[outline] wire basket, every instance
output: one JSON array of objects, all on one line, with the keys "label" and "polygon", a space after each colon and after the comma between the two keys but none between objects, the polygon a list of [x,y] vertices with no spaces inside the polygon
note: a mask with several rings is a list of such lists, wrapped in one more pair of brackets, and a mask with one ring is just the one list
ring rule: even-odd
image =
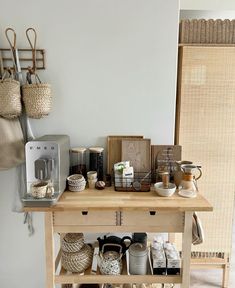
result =
[{"label": "wire basket", "polygon": [[151,185],[151,181],[152,177],[151,172],[134,172],[134,177],[124,177],[121,175],[114,175],[114,185],[115,191],[127,191],[142,192],[146,192],[150,191]]}]

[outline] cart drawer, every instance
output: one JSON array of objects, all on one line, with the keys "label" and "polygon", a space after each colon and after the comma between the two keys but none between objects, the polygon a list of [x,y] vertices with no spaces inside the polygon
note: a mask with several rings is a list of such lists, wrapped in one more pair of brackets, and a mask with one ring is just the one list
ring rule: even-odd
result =
[{"label": "cart drawer", "polygon": [[125,211],[121,213],[121,225],[124,226],[139,226],[143,227],[144,226],[148,227],[149,226],[162,227],[166,229],[166,231],[176,230],[183,231],[184,223],[184,213],[180,212],[172,212],[166,211],[168,212],[159,211],[161,212],[155,211]]},{"label": "cart drawer", "polygon": [[104,225],[116,225],[117,221],[117,216],[115,211],[95,211],[97,210],[87,211],[82,210],[80,211],[72,211],[58,212],[54,212],[54,225],[72,225],[70,226],[77,225],[91,226],[93,225],[97,226]]}]

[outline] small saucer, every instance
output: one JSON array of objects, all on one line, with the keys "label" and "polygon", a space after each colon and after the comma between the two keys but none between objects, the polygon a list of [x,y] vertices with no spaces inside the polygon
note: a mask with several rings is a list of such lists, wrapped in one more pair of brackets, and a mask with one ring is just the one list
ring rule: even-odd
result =
[{"label": "small saucer", "polygon": [[198,195],[197,194],[195,191],[182,189],[181,190],[180,189],[178,193],[181,197],[188,198],[194,198]]}]

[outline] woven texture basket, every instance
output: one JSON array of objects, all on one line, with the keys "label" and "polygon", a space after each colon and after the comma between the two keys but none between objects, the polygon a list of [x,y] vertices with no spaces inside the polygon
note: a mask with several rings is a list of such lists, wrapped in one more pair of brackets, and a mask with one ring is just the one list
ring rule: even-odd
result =
[{"label": "woven texture basket", "polygon": [[77,252],[66,252],[62,250],[62,254],[61,263],[64,269],[71,272],[80,273],[84,272],[85,270],[91,266],[93,254],[92,248],[88,245],[86,244]]},{"label": "woven texture basket", "polygon": [[0,81],[0,116],[10,119],[18,117],[21,114],[22,108],[21,102],[20,85],[19,81],[9,78],[5,79]]},{"label": "woven texture basket", "polygon": [[61,247],[62,251],[67,252],[78,252],[84,245],[84,237],[82,233],[67,233],[63,239],[62,238]]},{"label": "woven texture basket", "polygon": [[22,86],[23,100],[25,107],[26,113],[28,117],[38,119],[48,115],[50,113],[52,105],[52,95],[51,88],[50,84],[42,83],[37,83],[35,84],[26,84]]}]

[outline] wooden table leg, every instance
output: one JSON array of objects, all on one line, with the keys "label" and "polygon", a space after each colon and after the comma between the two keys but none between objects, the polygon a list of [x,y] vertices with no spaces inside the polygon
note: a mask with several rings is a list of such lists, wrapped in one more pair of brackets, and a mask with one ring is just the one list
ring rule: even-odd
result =
[{"label": "wooden table leg", "polygon": [[53,213],[51,212],[45,212],[45,247],[46,267],[46,288],[54,288],[55,286],[54,279],[55,271],[54,254],[54,250],[53,221]]},{"label": "wooden table leg", "polygon": [[184,232],[182,235],[182,283],[181,287],[184,288],[189,288],[190,286],[190,267],[191,255],[192,235],[192,218],[193,212],[185,212],[185,217]]}]

